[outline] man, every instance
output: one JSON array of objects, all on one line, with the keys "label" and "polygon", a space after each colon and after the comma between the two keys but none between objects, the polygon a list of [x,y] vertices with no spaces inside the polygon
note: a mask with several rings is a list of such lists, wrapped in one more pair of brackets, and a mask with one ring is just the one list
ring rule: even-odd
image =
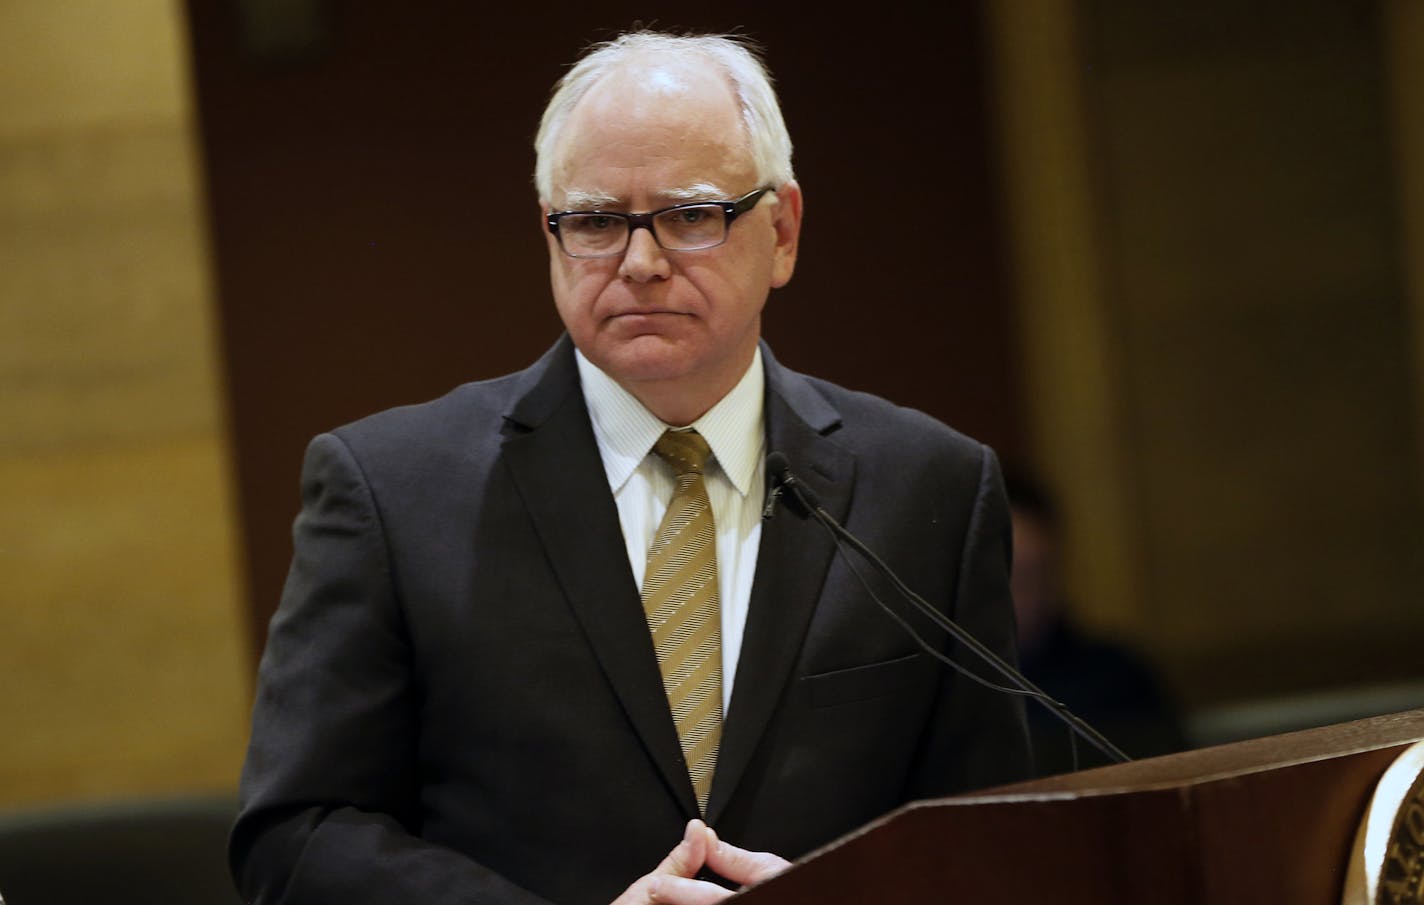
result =
[{"label": "man", "polygon": [[[1166,687],[1150,663],[1127,645],[1083,632],[1072,620],[1059,569],[1063,533],[1056,503],[1046,489],[1026,473],[1011,474],[1006,482],[1010,508],[1014,556],[1011,573],[1011,587],[1016,612],[1022,672],[1033,682],[1134,757],[1150,757],[1181,750],[1187,743]],[[1044,708],[1033,707],[1027,714],[1038,772],[1046,776],[1109,763],[1100,752],[1070,737],[1067,728]]]},{"label": "man", "polygon": [[[760,62],[733,40],[632,34],[592,51],[561,80],[540,127],[536,176],[555,301],[568,334],[526,372],[461,388],[435,402],[383,413],[317,438],[308,451],[292,572],[264,656],[232,863],[246,898],[263,903],[706,903],[729,894],[709,877],[744,885],[771,876],[794,858],[907,801],[1018,779],[1029,772],[1021,705],[944,671],[875,606],[816,523],[785,509],[763,523],[766,454],[779,450],[831,513],[882,551],[909,583],[1001,653],[1012,654],[1007,511],[993,453],[925,416],[785,370],[759,342],[762,305],[795,269],[803,204],[780,111]],[[963,657],[923,619],[911,620],[936,647]]]}]

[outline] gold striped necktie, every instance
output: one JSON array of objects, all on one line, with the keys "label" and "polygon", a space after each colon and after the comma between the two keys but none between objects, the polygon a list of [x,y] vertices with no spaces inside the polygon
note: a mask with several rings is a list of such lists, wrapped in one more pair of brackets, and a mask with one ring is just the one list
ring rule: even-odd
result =
[{"label": "gold striped necktie", "polygon": [[673,496],[649,551],[641,596],[669,702],[699,806],[705,814],[720,739],[722,715],[722,666],[714,520],[702,473],[711,451],[706,441],[695,431],[668,431],[655,444],[654,451],[672,467],[676,480]]}]

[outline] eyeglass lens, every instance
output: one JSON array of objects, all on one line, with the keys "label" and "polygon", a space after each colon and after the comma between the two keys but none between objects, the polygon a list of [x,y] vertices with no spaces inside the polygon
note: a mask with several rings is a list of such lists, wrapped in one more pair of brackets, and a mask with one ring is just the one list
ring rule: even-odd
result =
[{"label": "eyeglass lens", "polygon": [[[726,214],[719,205],[709,204],[675,208],[658,214],[652,221],[657,240],[664,249],[689,250],[709,247],[722,243],[726,232]],[[559,221],[559,232],[565,248],[571,254],[602,255],[619,253],[626,245],[630,231],[629,222],[624,216],[595,213],[565,214]]]}]

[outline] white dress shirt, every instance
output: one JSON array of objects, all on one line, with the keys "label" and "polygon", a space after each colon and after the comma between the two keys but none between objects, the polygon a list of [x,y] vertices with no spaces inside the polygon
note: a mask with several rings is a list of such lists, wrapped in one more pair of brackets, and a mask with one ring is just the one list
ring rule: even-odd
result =
[{"label": "white dress shirt", "polygon": [[617,506],[630,565],[637,584],[642,588],[648,552],[674,491],[674,478],[669,467],[652,451],[655,441],[669,428],[692,426],[706,439],[714,456],[703,475],[715,522],[722,651],[724,714],[729,706],[748,609],[760,537],[764,487],[763,439],[764,373],[760,349],[738,384],[692,425],[667,425],[651,413],[631,394],[577,351],[576,358],[583,392],[606,475]]}]

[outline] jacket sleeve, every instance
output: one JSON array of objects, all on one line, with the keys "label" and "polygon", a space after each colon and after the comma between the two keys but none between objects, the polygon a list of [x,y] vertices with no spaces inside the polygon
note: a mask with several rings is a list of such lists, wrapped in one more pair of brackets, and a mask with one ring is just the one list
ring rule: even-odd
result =
[{"label": "jacket sleeve", "polygon": [[383,903],[548,905],[545,901],[458,852],[420,839],[419,692],[410,644],[380,513],[357,460],[340,437],[326,433],[308,447],[302,478],[303,508],[294,525],[294,559],[260,666],[250,744],[241,782],[241,810],[230,840],[230,862],[244,901],[261,905],[357,905]]},{"label": "jacket sleeve", "polygon": [[[1034,775],[1023,696],[982,686],[945,666],[936,717],[928,731],[911,778],[908,799],[935,797],[1021,781]],[[986,647],[1011,664],[1017,665],[1016,627],[1009,581],[1011,534],[1007,501],[998,460],[990,448],[982,447],[981,469],[962,549],[958,553],[958,580],[948,614]],[[966,646],[954,642],[945,653],[956,662],[998,686],[1006,682]]]}]

